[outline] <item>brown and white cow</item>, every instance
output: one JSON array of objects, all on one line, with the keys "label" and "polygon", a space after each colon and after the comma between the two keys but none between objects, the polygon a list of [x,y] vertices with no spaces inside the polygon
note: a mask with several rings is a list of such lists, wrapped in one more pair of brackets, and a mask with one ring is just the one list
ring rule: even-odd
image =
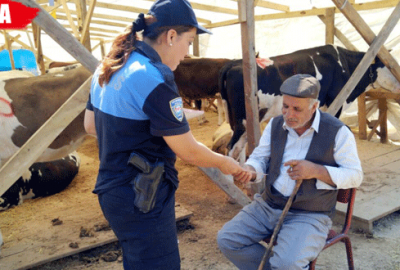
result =
[{"label": "brown and white cow", "polygon": [[[0,126],[3,130],[0,134],[0,144],[2,148],[0,152],[0,168],[46,121],[82,84],[91,74],[89,71],[82,67],[60,73],[47,74],[35,77],[24,78],[0,79]],[[49,147],[36,162],[50,161],[60,159],[66,156],[75,150],[83,141],[86,134],[83,124],[84,113],[82,112],[77,118],[73,120],[57,138],[53,141]]]},{"label": "brown and white cow", "polygon": [[[301,73],[315,76],[321,82],[321,89],[319,97],[320,105],[328,107],[333,101],[348,80],[363,57],[365,53],[352,51],[339,47],[331,45],[326,45],[318,47],[302,50],[287,54],[271,57],[262,61],[258,59],[257,75],[258,89],[257,93],[260,116],[260,122],[267,121],[271,118],[281,114],[282,98],[280,91],[280,87],[283,81],[292,75]],[[231,140],[228,145],[229,155],[235,158],[243,155],[243,151],[247,141],[245,121],[246,117],[244,94],[242,61],[234,61],[226,65],[221,71],[220,81],[222,98],[227,101],[229,114],[229,120],[233,133]],[[347,99],[344,105],[349,104],[355,100],[359,95],[365,91],[368,85],[380,79],[379,76],[386,73],[384,72],[385,66],[378,58],[375,62],[371,65],[360,81]],[[341,114],[339,110],[337,117]]]},{"label": "brown and white cow", "polygon": [[221,68],[227,63],[232,60],[221,58],[185,58],[178,66],[174,73],[176,83],[180,94],[184,99],[195,100],[199,100],[209,98],[217,98],[218,106],[217,105],[219,118],[218,122],[219,126],[224,121],[223,114],[223,108],[221,100],[217,95],[220,92],[219,87],[219,73]]}]

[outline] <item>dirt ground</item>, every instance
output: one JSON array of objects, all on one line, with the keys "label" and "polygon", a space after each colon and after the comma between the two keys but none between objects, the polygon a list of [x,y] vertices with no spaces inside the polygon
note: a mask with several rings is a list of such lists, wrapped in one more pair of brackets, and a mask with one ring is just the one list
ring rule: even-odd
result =
[{"label": "dirt ground", "polygon": [[[180,186],[177,192],[176,200],[181,206],[194,213],[188,223],[179,223],[179,241],[182,270],[197,270],[210,269],[221,270],[236,269],[220,252],[216,243],[216,235],[219,229],[241,209],[240,205],[228,203],[227,196],[215,184],[196,167],[177,160],[177,168],[179,172]],[[64,221],[60,227],[65,234],[70,234],[73,228],[92,225],[103,221],[95,196],[91,192],[94,185],[98,165],[97,158],[97,148],[94,139],[89,139],[78,150],[82,160],[80,171],[78,175],[67,189],[61,193],[47,198],[40,198],[27,201],[22,205],[9,210],[0,214],[0,227],[5,238],[6,246],[19,241],[28,241],[44,230],[54,230],[49,221],[58,217]],[[356,269],[380,269],[391,270],[400,269],[400,213],[397,212],[375,223],[373,235],[368,235],[362,232],[352,231],[351,236]],[[36,270],[57,270],[94,269],[98,270],[123,269],[118,243],[112,243],[98,248],[32,268]],[[317,269],[335,270],[340,269],[347,269],[344,245],[338,244],[321,253],[317,262]],[[213,134],[217,128],[217,114],[213,112],[206,112],[207,123],[200,125],[196,119],[189,120],[194,137],[210,148]],[[46,209],[47,214],[43,216],[34,215],[36,209]],[[19,226],[21,219],[28,222],[29,226]],[[339,229],[339,225],[335,224],[334,228]]]}]

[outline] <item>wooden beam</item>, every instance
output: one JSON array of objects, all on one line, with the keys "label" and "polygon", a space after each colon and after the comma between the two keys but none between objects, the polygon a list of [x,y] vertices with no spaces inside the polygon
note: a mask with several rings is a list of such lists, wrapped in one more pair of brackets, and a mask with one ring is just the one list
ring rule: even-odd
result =
[{"label": "wooden beam", "polygon": [[[334,34],[343,44],[347,49],[354,51],[358,51],[358,50],[347,38],[340,30],[335,27],[334,28]],[[324,24],[326,24],[326,20],[325,16],[320,15],[318,16]]]},{"label": "wooden beam", "polygon": [[[91,25],[94,24],[98,24],[102,25],[113,26],[121,28],[125,28],[130,24],[128,23],[124,23],[112,22],[104,20],[98,20],[92,19],[91,21]],[[67,20],[67,18],[65,15],[61,15],[61,13],[57,13],[57,19],[63,20]],[[77,21],[77,19],[76,17],[72,17],[74,21]],[[93,16],[92,17],[93,19]]]},{"label": "wooden beam", "polygon": [[7,32],[6,30],[3,30],[4,37],[5,41],[5,45],[9,53],[11,69],[14,70],[15,70],[15,64],[14,60],[13,53],[11,46],[11,43],[8,37]]},{"label": "wooden beam", "polygon": [[[12,42],[14,42],[20,38],[21,36],[19,33],[18,35],[14,37],[10,35],[5,31],[5,34],[9,40],[9,41],[11,45],[12,48]],[[0,51],[6,49],[7,49],[7,44],[3,44],[5,45],[0,46]]]},{"label": "wooden beam", "polygon": [[[89,7],[89,12],[87,12],[86,7],[86,0],[76,0],[76,9],[81,15],[82,20],[79,20],[79,25],[78,23],[81,38],[80,39],[81,43],[89,50],[87,51],[91,52],[91,45],[90,38],[89,27],[91,20],[95,3],[96,3],[96,0],[92,1]],[[91,8],[91,13],[90,11]]]},{"label": "wooden beam", "polygon": [[[18,39],[16,39],[13,41],[19,44],[26,49],[31,50],[35,55],[36,58],[37,56],[37,52],[33,45],[34,44],[30,44],[32,45],[30,46],[23,42]],[[48,61],[52,61],[51,59],[44,55],[43,54],[43,58],[47,60]],[[28,36],[28,31],[24,30],[20,30],[26,32]],[[28,40],[32,43],[30,37],[28,37]]]},{"label": "wooden beam", "polygon": [[[94,13],[92,17],[105,19],[110,20],[122,21],[132,23],[133,19],[131,18],[119,16],[111,15],[104,14]],[[65,15],[65,11],[66,10],[62,9],[57,10],[64,15]],[[73,14],[77,15],[77,12],[71,10],[70,13]],[[59,14],[58,12],[57,14]]]},{"label": "wooden beam", "polygon": [[[290,7],[288,6],[275,3],[268,1],[263,0],[259,0],[255,2],[255,6],[260,7],[277,10],[280,11],[286,12],[290,11]],[[237,2],[240,0],[230,0],[233,1]]]},{"label": "wooden beam", "polygon": [[[90,41],[90,37],[89,28],[91,21],[92,17],[96,2],[96,0],[92,0],[90,3],[89,9],[86,15],[84,25],[83,23],[83,27],[81,39],[81,43],[84,44],[88,41],[85,40],[89,38],[89,41]],[[90,42],[89,42],[89,46],[90,46]],[[89,51],[91,51],[90,48]]]},{"label": "wooden beam", "polygon": [[[336,6],[341,10],[343,14],[355,28],[360,34],[363,38],[368,44],[372,44],[376,37],[374,33],[363,19],[350,4],[346,4],[346,0],[333,0]],[[400,67],[396,60],[395,60],[383,45],[381,49],[379,46],[378,56],[380,59],[394,76],[400,83]],[[387,22],[381,30],[385,30],[384,27],[387,26]],[[390,18],[395,17],[393,12]],[[397,8],[400,2],[398,2]]]},{"label": "wooden beam", "polygon": [[[294,18],[312,16],[317,16],[321,15],[325,16],[326,8],[314,8],[314,9],[299,11],[295,11],[283,13],[278,13],[262,15],[258,15],[254,16],[255,21],[273,20],[277,19]],[[394,7],[398,2],[400,0],[386,0],[384,1],[379,1],[357,4],[353,5],[354,9],[358,11],[363,10],[377,9]],[[238,24],[240,20],[234,19],[228,20],[216,23],[212,23],[204,25],[204,27],[209,28],[213,28],[231,25]],[[335,13],[339,13],[340,11],[336,9]]]},{"label": "wooden beam", "polygon": [[[225,8],[218,6],[202,4],[197,3],[193,2],[190,2],[191,5],[193,9],[203,10],[206,11],[222,13],[227,14],[238,15],[238,10],[234,9]],[[146,0],[144,1],[149,1],[154,2],[154,0]],[[141,12],[143,13],[147,13],[148,10],[146,10],[146,12]]]},{"label": "wooden beam", "polygon": [[41,30],[40,26],[39,26],[34,23],[32,23],[32,29],[34,37],[37,52],[36,57],[36,61],[41,72],[41,74],[45,74],[45,72],[46,72],[44,63],[42,46],[41,39]]},{"label": "wooden beam", "polygon": [[359,139],[361,140],[365,140],[367,139],[366,124],[367,117],[366,114],[366,107],[365,100],[366,102],[365,96],[366,98],[366,93],[364,92],[357,98],[358,104],[358,114],[359,134]]},{"label": "wooden beam", "polygon": [[68,8],[66,0],[61,0],[63,5],[64,11],[65,9],[66,15],[67,17],[72,30],[75,36],[75,37],[79,39],[79,33],[71,16],[69,8]]},{"label": "wooden beam", "polygon": [[196,35],[193,43],[193,55],[196,56],[200,56],[200,50],[199,35]]},{"label": "wooden beam", "polygon": [[240,16],[239,19],[241,22],[242,52],[243,58],[242,60],[245,97],[246,117],[246,127],[248,146],[249,153],[251,153],[258,144],[261,134],[259,124],[259,119],[257,99],[257,69],[255,51],[255,35],[254,12],[254,5],[253,1],[241,0],[238,4],[238,8]]},{"label": "wooden beam", "polygon": [[33,21],[41,26],[41,28],[63,48],[72,56],[90,71],[94,72],[98,64],[98,60],[86,50],[86,48],[78,41],[63,27],[51,16],[38,5],[34,2],[29,0],[11,0],[13,1],[21,3],[26,6],[40,9],[40,10],[37,16]]},{"label": "wooden beam", "polygon": [[[108,33],[119,34],[123,31],[119,31],[110,29],[106,29],[98,27],[91,27],[89,28],[91,32],[94,31],[98,31],[104,33]],[[65,24],[60,24],[67,29],[70,29],[70,26]]]},{"label": "wooden beam", "polygon": [[379,50],[382,46],[388,37],[400,18],[400,2],[399,2],[380,32],[376,37],[372,43],[370,47],[362,59],[350,78],[341,91],[326,111],[332,115],[335,115],[338,111],[357,84],[362,76],[363,76],[371,63],[378,53]]},{"label": "wooden beam", "polygon": [[106,55],[105,51],[104,42],[103,40],[100,41],[101,55],[102,59],[104,59]]},{"label": "wooden beam", "polygon": [[243,193],[243,191],[237,187],[234,183],[232,176],[222,174],[222,172],[216,168],[211,168],[197,167],[203,172],[215,183],[229,196],[239,204],[242,206],[245,206],[251,203],[251,201],[249,197]]},{"label": "wooden beam", "polygon": [[326,16],[325,14],[326,21],[325,26],[326,24],[325,39],[325,44],[334,44],[334,38],[335,20],[335,8],[329,8],[327,9],[326,10]]}]

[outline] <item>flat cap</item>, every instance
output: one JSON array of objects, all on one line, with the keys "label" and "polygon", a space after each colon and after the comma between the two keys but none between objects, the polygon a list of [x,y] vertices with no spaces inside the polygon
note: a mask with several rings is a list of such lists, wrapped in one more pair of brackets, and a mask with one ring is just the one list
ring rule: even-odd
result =
[{"label": "flat cap", "polygon": [[306,74],[297,74],[290,77],[284,81],[280,88],[281,93],[283,94],[301,98],[309,98],[318,99],[319,92],[321,87],[319,81],[314,77],[310,75]]}]

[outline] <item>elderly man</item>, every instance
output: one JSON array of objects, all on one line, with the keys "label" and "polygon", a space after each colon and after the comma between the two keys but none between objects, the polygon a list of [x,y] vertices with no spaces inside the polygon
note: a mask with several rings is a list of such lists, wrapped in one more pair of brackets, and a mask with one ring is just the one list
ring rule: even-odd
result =
[{"label": "elderly man", "polygon": [[257,269],[265,252],[265,247],[258,243],[262,240],[271,236],[284,207],[295,186],[295,180],[304,180],[285,219],[277,238],[278,245],[274,246],[274,252],[266,265],[266,269],[308,269],[309,262],[316,258],[324,246],[332,221],[335,210],[337,190],[358,187],[361,183],[363,176],[361,165],[357,152],[354,136],[344,124],[332,116],[318,110],[319,104],[318,97],[320,85],[317,79],[309,75],[297,74],[287,79],[280,88],[283,98],[282,115],[271,120],[266,127],[257,147],[246,162],[247,170],[235,178],[244,183],[251,181],[261,181],[262,176],[267,173],[263,194],[256,194],[252,203],[246,206],[230,221],[225,224],[218,234],[218,243],[221,250],[238,268],[248,270]]}]

